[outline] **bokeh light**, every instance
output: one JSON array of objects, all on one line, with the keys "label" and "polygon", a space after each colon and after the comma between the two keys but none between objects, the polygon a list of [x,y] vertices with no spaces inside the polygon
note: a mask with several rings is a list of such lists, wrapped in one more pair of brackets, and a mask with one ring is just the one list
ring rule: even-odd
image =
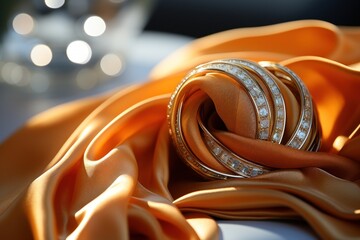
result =
[{"label": "bokeh light", "polygon": [[27,69],[16,63],[10,62],[6,62],[2,67],[1,72],[1,76],[3,80],[9,84],[14,85],[21,86],[25,86],[28,82],[29,71]]},{"label": "bokeh light", "polygon": [[34,46],[31,52],[31,54],[30,56],[33,63],[37,66],[44,66],[48,65],[51,61],[53,56],[52,53],[52,52],[49,46],[43,44],[39,44],[35,46]]},{"label": "bokeh light", "polygon": [[90,48],[89,44],[84,41],[80,40],[77,40],[70,43],[67,48],[66,51],[67,56],[71,62],[78,64],[86,64],[91,59],[92,53],[91,46]]},{"label": "bokeh light", "polygon": [[111,53],[110,54],[106,54],[101,60],[100,62],[100,66],[102,70],[106,75],[113,76],[119,75],[123,67],[123,63],[121,59],[118,55]]},{"label": "bokeh light", "polygon": [[45,0],[44,3],[45,1],[46,6],[50,8],[55,9],[59,8],[63,6],[65,2],[65,0]]},{"label": "bokeh light", "polygon": [[85,33],[89,35],[89,36],[96,37],[101,35],[105,32],[106,28],[106,24],[104,20],[101,17],[97,16],[92,16],[88,18],[87,18],[85,22],[84,23],[84,29]]},{"label": "bokeh light", "polygon": [[84,90],[88,90],[94,87],[98,84],[98,76],[96,70],[92,69],[88,69],[84,68],[86,69],[81,69],[78,73],[76,78],[76,82],[79,88]]},{"label": "bokeh light", "polygon": [[34,21],[33,17],[26,13],[20,13],[14,17],[13,22],[12,21],[13,28],[18,34],[25,35],[30,34],[34,29]]}]

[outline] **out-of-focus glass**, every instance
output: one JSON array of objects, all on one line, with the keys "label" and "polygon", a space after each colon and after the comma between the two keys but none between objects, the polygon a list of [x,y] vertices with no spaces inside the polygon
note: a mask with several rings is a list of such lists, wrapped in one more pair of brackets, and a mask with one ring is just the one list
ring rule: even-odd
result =
[{"label": "out-of-focus glass", "polygon": [[75,86],[79,90],[86,90],[91,89],[109,80],[119,80],[126,64],[128,51],[134,39],[141,31],[147,20],[153,4],[153,0],[34,0],[30,1],[23,1],[16,9],[8,21],[8,28],[4,34],[0,48],[0,84],[8,84],[35,92],[64,91]]}]

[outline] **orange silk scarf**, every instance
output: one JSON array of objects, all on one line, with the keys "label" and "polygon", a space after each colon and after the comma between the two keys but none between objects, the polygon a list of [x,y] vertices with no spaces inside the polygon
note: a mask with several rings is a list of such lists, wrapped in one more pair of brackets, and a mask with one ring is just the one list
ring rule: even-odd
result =
[{"label": "orange silk scarf", "polygon": [[[360,122],[360,28],[338,27],[322,21],[297,21],[270,26],[226,31],[195,40],[157,65],[146,83],[121,89],[103,96],[80,100],[56,107],[31,119],[20,129],[0,145],[0,239],[121,239],[138,238],[161,239],[218,239],[218,231],[215,219],[304,219],[322,239],[348,239],[360,237],[360,137],[356,129]],[[244,113],[223,101],[233,102],[242,97],[240,91],[231,92],[227,82],[214,84],[212,80],[215,76],[203,76],[198,82],[221,111],[220,116],[234,134],[226,132],[214,132],[217,138],[232,149],[248,159],[273,167],[278,170],[253,178],[209,181],[198,176],[179,159],[170,140],[166,113],[170,95],[187,72],[197,65],[210,60],[235,57],[257,61],[265,60],[278,62],[290,68],[300,76],[309,89],[318,112],[322,133],[322,147],[318,153],[301,151],[243,136],[254,127],[233,123]],[[191,127],[196,117],[192,112],[196,106],[195,96],[184,110],[188,134],[192,133]],[[206,151],[200,143],[197,151]],[[198,138],[189,143],[199,143]]]}]

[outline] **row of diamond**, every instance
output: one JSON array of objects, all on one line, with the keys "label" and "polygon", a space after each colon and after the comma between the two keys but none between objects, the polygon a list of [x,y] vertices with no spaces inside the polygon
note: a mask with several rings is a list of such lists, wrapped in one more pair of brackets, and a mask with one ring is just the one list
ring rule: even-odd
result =
[{"label": "row of diamond", "polygon": [[198,120],[199,125],[203,135],[205,141],[204,141],[207,147],[213,156],[224,166],[228,169],[232,171],[245,178],[258,176],[264,173],[269,172],[269,169],[259,165],[251,162],[235,154],[230,150],[228,149],[211,134],[204,126],[200,120]]},{"label": "row of diamond", "polygon": [[179,155],[180,155],[183,160],[193,169],[201,175],[205,177],[208,177],[214,179],[221,179],[225,180],[229,177],[235,177],[237,176],[228,175],[219,172],[213,169],[208,167],[201,162],[189,149],[183,137],[181,129],[181,124],[178,120],[175,123],[175,134],[172,134],[172,138],[174,142]]},{"label": "row of diamond", "polygon": [[310,134],[312,126],[313,120],[313,109],[312,100],[309,92],[307,88],[303,82],[293,71],[286,67],[279,64],[273,64],[272,68],[275,67],[275,70],[279,70],[283,73],[290,77],[293,82],[298,90],[300,98],[300,116],[295,130],[293,134],[290,138],[286,145],[297,149],[301,149],[306,142]]},{"label": "row of diamond", "polygon": [[[265,84],[268,88],[271,94],[272,99],[274,104],[274,113],[275,117],[271,139],[271,141],[276,143],[280,143],[283,137],[285,129],[286,121],[286,112],[285,103],[280,89],[278,85],[274,79],[268,71],[263,68],[257,63],[245,60],[235,59],[226,59],[221,61],[223,61],[237,64],[241,66],[244,66],[249,68],[255,72]],[[271,123],[265,121],[261,127],[267,126]],[[259,100],[262,101],[264,100]]]},{"label": "row of diamond", "polygon": [[[287,68],[284,67],[288,72],[295,80],[300,85],[301,91],[304,97],[303,98],[303,102],[301,103],[304,109],[303,114],[301,114],[301,118],[299,122],[300,122],[295,134],[296,136],[294,139],[294,143],[292,143],[291,147],[296,148],[301,148],[304,144],[309,136],[310,132],[311,132],[314,115],[312,100],[311,96],[307,88],[301,79],[292,71]],[[301,142],[300,146],[296,143]]]},{"label": "row of diamond", "polygon": [[212,63],[205,64],[201,66],[201,69],[206,70],[217,70],[223,72],[228,75],[232,77],[246,89],[255,106],[257,117],[258,126],[260,127],[257,132],[257,138],[264,140],[268,140],[270,135],[270,129],[271,113],[269,103],[265,95],[263,90],[259,84],[254,80],[246,70],[236,65],[230,63],[224,62],[210,62]]},{"label": "row of diamond", "polygon": [[175,101],[179,94],[180,89],[183,87],[183,86],[191,77],[196,75],[196,74],[201,71],[198,69],[194,69],[185,76],[179,84],[178,84],[173,92],[170,97],[169,104],[168,102],[167,117],[170,131],[170,135],[172,135],[172,122],[174,121],[172,118],[177,115],[173,114],[175,108],[177,107],[173,106],[175,105]]},{"label": "row of diamond", "polygon": [[175,146],[178,153],[185,162],[187,164],[194,170],[201,175],[208,178],[215,179],[240,178],[240,176],[223,173],[221,173],[203,164],[192,152],[187,145],[182,133],[181,120],[182,106],[185,94],[182,89],[188,80],[195,75],[203,71],[200,69],[195,69],[182,80],[176,88],[170,98],[168,106],[168,119],[169,123],[170,135],[173,141]]}]

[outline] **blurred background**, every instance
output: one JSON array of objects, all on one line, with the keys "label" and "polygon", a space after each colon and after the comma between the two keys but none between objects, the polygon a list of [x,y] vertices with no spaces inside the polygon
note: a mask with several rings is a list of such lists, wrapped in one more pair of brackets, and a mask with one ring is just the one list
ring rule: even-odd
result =
[{"label": "blurred background", "polygon": [[147,25],[146,29],[182,34],[194,37],[200,37],[228,29],[243,27],[249,27],[266,25],[302,19],[317,19],[327,21],[337,25],[356,26],[360,26],[360,1],[356,0],[223,0],[219,1],[205,0],[159,0],[156,5]]},{"label": "blurred background", "polygon": [[0,10],[0,142],[19,127],[31,116],[55,105],[88,96],[92,96],[130,83],[144,81],[152,67],[173,51],[186,44],[195,38],[232,28],[259,26],[301,19],[318,19],[328,21],[337,25],[360,26],[360,0],[252,0],[248,1],[232,0],[213,1],[209,0],[26,0],[3,1]]}]

